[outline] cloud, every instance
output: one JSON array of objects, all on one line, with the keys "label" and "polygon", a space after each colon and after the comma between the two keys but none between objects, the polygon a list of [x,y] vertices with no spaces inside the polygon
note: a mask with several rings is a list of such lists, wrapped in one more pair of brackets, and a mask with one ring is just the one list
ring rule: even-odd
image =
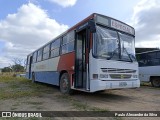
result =
[{"label": "cloud", "polygon": [[77,0],[48,0],[53,3],[57,3],[59,5],[63,7],[67,7],[75,5]]},{"label": "cloud", "polygon": [[[3,40],[5,43],[5,47],[4,45],[3,51],[5,54],[5,58],[9,58],[7,59],[14,58],[26,58],[26,55],[49,41],[61,33],[68,29],[68,26],[63,24],[59,24],[56,20],[49,18],[49,17],[46,10],[41,9],[40,7],[30,3],[22,5],[18,10],[17,13],[13,14],[8,14],[6,18],[5,19],[0,21],[0,29],[1,33],[0,36],[0,40]],[[4,61],[2,57],[0,59],[1,62]],[[2,64],[5,62],[1,63]]]},{"label": "cloud", "polygon": [[[160,17],[160,1],[158,0],[141,0],[134,8],[134,13],[132,18],[133,26],[135,27],[136,31],[136,44],[137,46],[146,47],[159,47],[160,45],[160,21],[159,23]],[[157,44],[154,44],[155,43]]]},{"label": "cloud", "polygon": [[9,65],[13,62],[11,60],[5,57],[1,56],[0,57],[0,61],[1,65],[0,63],[0,68],[3,68],[7,66],[11,66]]}]

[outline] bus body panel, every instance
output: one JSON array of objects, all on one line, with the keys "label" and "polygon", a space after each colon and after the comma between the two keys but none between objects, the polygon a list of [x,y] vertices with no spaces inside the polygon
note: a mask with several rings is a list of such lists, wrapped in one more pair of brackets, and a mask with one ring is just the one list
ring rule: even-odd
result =
[{"label": "bus body panel", "polygon": [[74,51],[69,53],[68,53],[60,56],[60,59],[59,59],[57,71],[60,73],[63,71],[66,71],[69,75],[70,80],[71,82],[71,86],[73,86],[73,80],[72,75],[74,72],[75,58],[75,52]]},{"label": "bus body panel", "polygon": [[160,77],[160,66],[159,65],[157,66],[151,66],[139,67],[139,76],[140,80],[146,82],[150,82],[150,77],[152,76],[156,76]]},{"label": "bus body panel", "polygon": [[49,84],[55,85],[59,86],[59,72],[55,71],[41,71],[39,72],[35,72],[35,81],[36,81]]},{"label": "bus body panel", "polygon": [[57,71],[58,64],[59,62],[60,56],[53,58],[39,62],[32,64],[32,71]]},{"label": "bus body panel", "polygon": [[[152,81],[156,79],[153,78],[158,78],[158,81],[153,83],[157,84],[157,86],[160,86],[160,84],[158,84],[158,82],[160,79],[159,80],[160,76],[160,51],[158,48],[157,50],[147,51],[139,53],[136,54],[139,65],[139,75],[140,81],[147,82],[154,82]],[[154,86],[156,85],[151,84]]]},{"label": "bus body panel", "polygon": [[[110,80],[112,81],[103,81],[98,79],[96,80],[91,80],[90,85],[90,92],[94,92],[102,90],[113,89],[119,89],[132,88],[136,88],[140,87],[140,83],[139,80],[132,80],[126,81],[122,80],[114,81]],[[124,83],[128,85],[121,85],[121,83],[124,84]]]},{"label": "bus body panel", "polygon": [[[54,58],[53,58],[39,62],[32,64],[31,68],[32,74],[34,71],[35,77],[35,81],[37,81],[50,84],[55,85],[59,85],[59,72],[57,70],[60,57],[59,56]],[[29,73],[27,72],[27,76],[30,76],[28,75]],[[28,71],[28,66],[27,69]]]},{"label": "bus body panel", "polygon": [[[93,92],[100,90],[111,89],[116,89],[129,88],[133,88],[140,87],[140,82],[138,78],[138,63],[136,62],[130,62],[118,61],[102,59],[93,58],[92,54],[90,52],[90,91]],[[93,76],[93,74],[98,74],[98,79],[94,79]],[[108,77],[106,78],[101,78],[100,75],[105,75]],[[111,70],[112,68],[112,72],[106,72],[110,70]],[[124,77],[127,77],[128,75],[129,77],[125,79]],[[115,77],[115,78],[112,77],[116,76]]]},{"label": "bus body panel", "polygon": [[65,54],[60,56],[59,63],[58,61],[58,66],[57,70],[60,71],[65,70],[69,71],[74,69],[73,68],[75,61],[75,52],[70,52],[72,53]]},{"label": "bus body panel", "polygon": [[[71,82],[72,84],[73,82],[72,83],[72,78],[71,74],[72,75],[74,71],[75,54],[75,52],[70,52],[72,53],[65,54],[58,57],[53,58],[39,62],[32,64],[32,72],[36,73],[35,74],[35,81],[37,81],[50,84],[55,85],[59,85],[59,80],[61,70],[62,71],[66,71],[69,75]],[[29,78],[29,66],[27,66],[26,73],[26,77]]]}]

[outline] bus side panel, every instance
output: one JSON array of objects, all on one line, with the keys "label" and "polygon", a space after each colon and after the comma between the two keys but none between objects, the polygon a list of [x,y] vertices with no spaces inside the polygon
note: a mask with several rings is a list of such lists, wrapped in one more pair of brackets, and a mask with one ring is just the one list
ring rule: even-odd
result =
[{"label": "bus side panel", "polygon": [[59,79],[58,81],[59,76],[59,72],[53,71],[44,71],[40,72],[35,72],[35,81],[46,83],[59,86]]},{"label": "bus side panel", "polygon": [[75,60],[75,52],[71,52],[60,56],[60,59],[58,64],[58,68],[57,68],[59,72],[63,71],[64,70],[68,72],[69,74],[69,78],[70,76],[71,83],[73,83],[72,78],[71,74],[72,75],[74,71],[75,66],[74,68]]},{"label": "bus side panel", "polygon": [[59,72],[57,70],[58,64],[60,57],[56,57],[54,58],[53,58],[39,62],[32,64],[32,74],[34,71],[35,75],[35,81],[46,83],[54,85],[59,85]]},{"label": "bus side panel", "polygon": [[143,67],[139,67],[139,75],[140,81],[150,82],[150,76],[160,76],[160,66],[147,66]]}]

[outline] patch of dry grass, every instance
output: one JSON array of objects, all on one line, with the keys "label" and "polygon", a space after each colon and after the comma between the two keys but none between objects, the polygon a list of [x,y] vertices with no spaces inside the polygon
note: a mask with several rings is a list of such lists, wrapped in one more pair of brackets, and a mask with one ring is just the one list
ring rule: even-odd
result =
[{"label": "patch of dry grass", "polygon": [[[39,96],[40,94],[45,92],[45,93],[49,92],[48,93],[52,92],[53,94],[53,90],[52,88],[47,86],[48,85],[36,84],[32,83],[31,80],[25,79],[27,78],[19,77],[15,77],[8,75],[10,76],[0,76],[0,85],[3,87],[0,87],[0,99],[11,99],[9,98],[15,99],[20,97],[33,96]],[[4,84],[4,88],[3,86]]]},{"label": "patch of dry grass", "polygon": [[152,86],[150,82],[141,82],[141,84],[139,85],[144,86]]},{"label": "patch of dry grass", "polygon": [[87,103],[82,102],[78,100],[73,99],[71,96],[67,95],[56,95],[57,98],[65,100],[65,102],[70,102],[75,109],[83,111],[110,111],[107,109],[103,109],[96,107],[91,106]]}]

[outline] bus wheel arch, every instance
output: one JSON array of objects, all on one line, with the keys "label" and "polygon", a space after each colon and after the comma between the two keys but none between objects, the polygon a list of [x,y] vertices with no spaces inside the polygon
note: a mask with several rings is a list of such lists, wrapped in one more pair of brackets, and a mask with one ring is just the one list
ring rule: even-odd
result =
[{"label": "bus wheel arch", "polygon": [[72,94],[73,89],[72,91],[71,88],[71,87],[69,75],[67,71],[61,71],[60,75],[59,80],[60,91],[64,94]]},{"label": "bus wheel arch", "polygon": [[150,79],[150,81],[153,87],[160,87],[160,76],[151,76]]}]

